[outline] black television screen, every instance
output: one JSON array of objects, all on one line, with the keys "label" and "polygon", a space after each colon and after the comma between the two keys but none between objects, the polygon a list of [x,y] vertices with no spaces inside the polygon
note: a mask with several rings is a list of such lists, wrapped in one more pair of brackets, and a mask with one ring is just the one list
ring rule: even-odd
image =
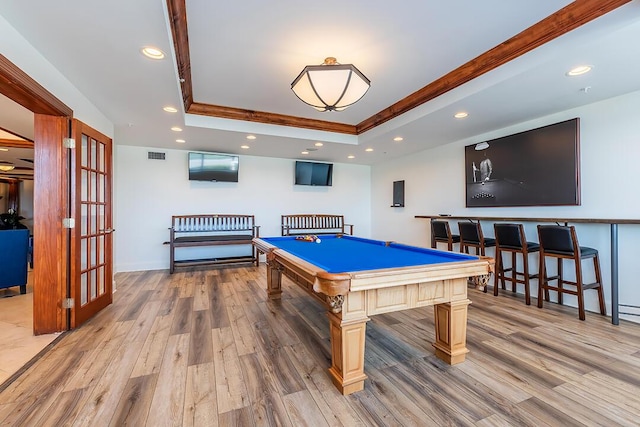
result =
[{"label": "black television screen", "polygon": [[325,186],[332,186],[332,164],[300,161],[296,161],[295,166],[295,184],[298,185]]},{"label": "black television screen", "polygon": [[579,118],[566,121],[465,147],[466,207],[580,205],[579,166]]},{"label": "black television screen", "polygon": [[189,180],[200,181],[234,182],[238,182],[239,157],[234,155],[212,153],[188,152],[188,159]]}]

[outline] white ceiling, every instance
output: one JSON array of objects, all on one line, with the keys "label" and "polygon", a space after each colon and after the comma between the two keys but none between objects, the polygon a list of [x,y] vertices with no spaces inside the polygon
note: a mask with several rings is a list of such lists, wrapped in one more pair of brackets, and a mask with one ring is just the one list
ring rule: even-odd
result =
[{"label": "white ceiling", "polygon": [[[0,14],[11,24],[115,124],[115,144],[225,152],[264,156],[371,164],[476,135],[527,120],[640,89],[640,0],[635,0],[503,66],[356,137],[347,135],[184,114],[165,0],[66,0],[62,2],[32,0],[0,2]],[[325,1],[305,4],[291,0],[274,2],[186,0],[187,18],[194,102],[356,125],[572,2],[565,0],[518,2],[510,0],[459,0],[453,3],[435,0],[408,0],[397,2],[378,0]],[[363,99],[343,112],[319,113],[297,99],[289,85],[305,65],[320,64],[328,55],[357,66],[373,83]],[[33,133],[11,118],[10,108],[2,108],[0,126],[27,136]],[[141,46],[157,46],[169,55],[162,61],[151,61],[140,54]],[[581,63],[594,65],[592,73],[571,79],[564,72]],[[299,153],[319,140],[325,145],[306,156]],[[462,109],[470,114],[465,120],[455,120],[452,115]],[[164,105],[173,105],[181,111],[172,115],[161,110]],[[183,126],[183,133],[171,132],[170,126]],[[257,135],[256,141],[246,141],[248,132]],[[405,139],[400,144],[391,140],[397,134]],[[177,137],[187,140],[187,144],[176,144]],[[252,148],[242,151],[243,143]]]}]

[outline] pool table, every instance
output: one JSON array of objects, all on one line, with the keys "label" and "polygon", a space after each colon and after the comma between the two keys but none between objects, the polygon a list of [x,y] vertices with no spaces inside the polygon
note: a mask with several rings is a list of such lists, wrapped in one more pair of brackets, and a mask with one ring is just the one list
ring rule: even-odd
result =
[{"label": "pool table", "polygon": [[256,238],[252,242],[260,253],[266,254],[267,290],[270,299],[281,298],[282,273],[319,300],[328,308],[331,341],[332,363],[329,373],[333,382],[341,393],[346,395],[364,389],[364,362],[366,324],[371,315],[433,305],[435,318],[435,355],[450,364],[462,363],[467,352],[466,341],[467,307],[470,302],[467,297],[467,281],[471,276],[486,283],[493,268],[493,258],[442,251],[344,235],[321,235],[319,243],[299,240],[295,236]]}]

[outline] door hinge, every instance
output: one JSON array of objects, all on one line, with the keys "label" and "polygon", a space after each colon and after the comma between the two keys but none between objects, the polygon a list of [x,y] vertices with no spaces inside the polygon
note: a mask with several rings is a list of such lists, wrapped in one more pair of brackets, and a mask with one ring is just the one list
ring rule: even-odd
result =
[{"label": "door hinge", "polygon": [[75,140],[74,138],[64,138],[63,141],[63,147],[69,149],[73,149],[76,147]]},{"label": "door hinge", "polygon": [[75,227],[75,219],[73,218],[63,218],[62,223],[64,228],[70,229]]},{"label": "door hinge", "polygon": [[74,299],[72,298],[66,298],[62,300],[62,308],[66,309],[70,309],[74,307]]}]

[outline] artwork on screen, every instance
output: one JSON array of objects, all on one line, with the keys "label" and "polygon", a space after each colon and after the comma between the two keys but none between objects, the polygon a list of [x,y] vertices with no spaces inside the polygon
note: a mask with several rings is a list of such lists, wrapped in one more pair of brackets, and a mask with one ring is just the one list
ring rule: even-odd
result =
[{"label": "artwork on screen", "polygon": [[301,161],[296,161],[295,166],[295,185],[326,186],[332,186],[332,172],[333,164]]},{"label": "artwork on screen", "polygon": [[189,180],[198,181],[233,182],[238,182],[239,157],[234,155],[214,153],[194,152],[188,152],[188,159]]},{"label": "artwork on screen", "polygon": [[579,117],[566,121],[465,147],[466,207],[539,206],[580,205],[579,156]]}]

